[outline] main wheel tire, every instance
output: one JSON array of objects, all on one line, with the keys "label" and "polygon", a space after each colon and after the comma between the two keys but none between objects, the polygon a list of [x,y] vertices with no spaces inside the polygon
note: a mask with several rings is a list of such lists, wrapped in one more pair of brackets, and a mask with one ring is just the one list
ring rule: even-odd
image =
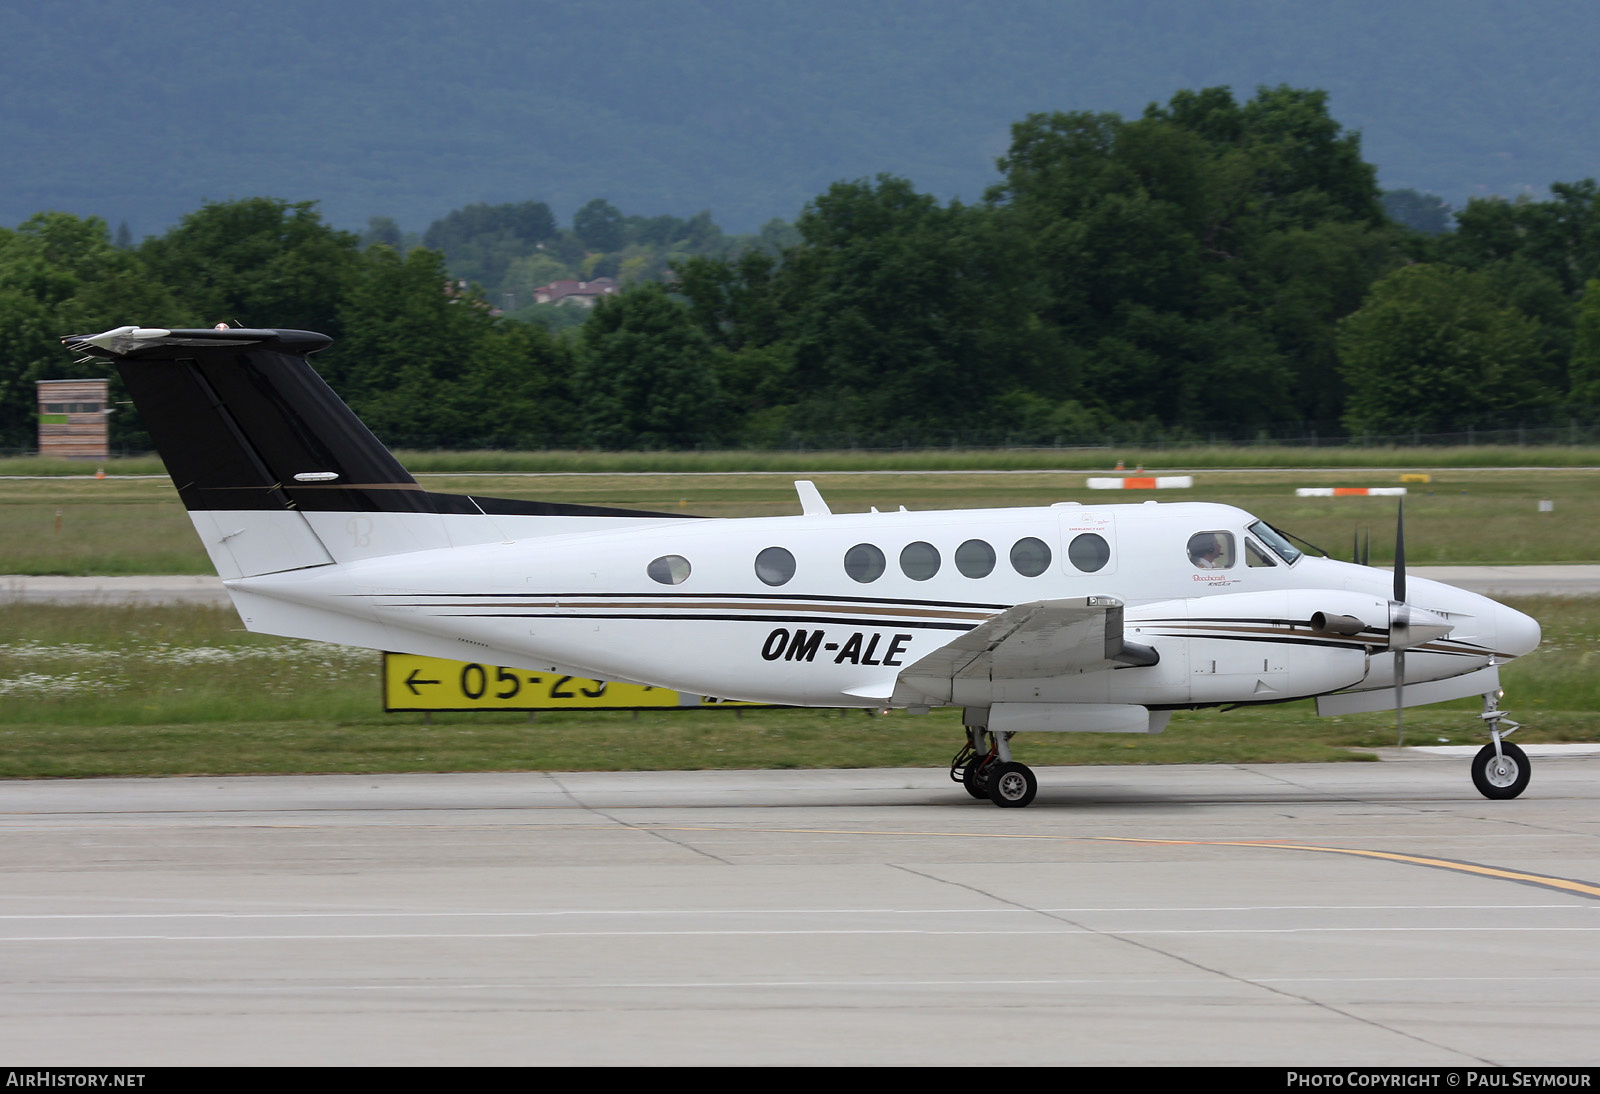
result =
[{"label": "main wheel tire", "polygon": [[1512,799],[1520,795],[1527,787],[1531,773],[1527,755],[1516,745],[1501,741],[1501,753],[1498,757],[1493,744],[1486,745],[1475,755],[1471,768],[1473,782],[1480,793],[1489,799]]},{"label": "main wheel tire", "polygon": [[1037,780],[1030,768],[1023,764],[1014,762],[1002,762],[991,765],[986,773],[987,793],[992,802],[1001,808],[1021,808],[1031,803],[1037,793]]},{"label": "main wheel tire", "polygon": [[979,770],[986,757],[979,757],[966,764],[962,771],[962,784],[969,795],[975,799],[983,800],[988,798],[986,772]]}]

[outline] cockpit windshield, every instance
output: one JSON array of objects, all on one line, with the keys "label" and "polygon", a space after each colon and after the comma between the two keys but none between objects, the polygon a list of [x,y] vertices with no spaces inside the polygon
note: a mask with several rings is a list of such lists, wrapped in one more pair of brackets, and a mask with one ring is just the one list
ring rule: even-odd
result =
[{"label": "cockpit windshield", "polygon": [[1287,563],[1292,565],[1302,556],[1302,552],[1291,544],[1284,536],[1265,522],[1259,520],[1248,526],[1249,530],[1254,534]]}]

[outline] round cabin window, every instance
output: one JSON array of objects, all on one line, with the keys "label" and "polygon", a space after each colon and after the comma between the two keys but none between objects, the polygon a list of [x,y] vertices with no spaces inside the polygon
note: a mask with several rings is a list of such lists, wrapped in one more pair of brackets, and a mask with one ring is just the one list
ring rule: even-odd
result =
[{"label": "round cabin window", "polygon": [[1010,561],[1016,572],[1026,577],[1038,576],[1047,570],[1053,556],[1047,544],[1035,537],[1027,537],[1016,542],[1010,550]]},{"label": "round cabin window", "polygon": [[773,546],[760,551],[755,561],[755,572],[760,580],[770,586],[780,586],[791,580],[796,570],[796,561],[791,552],[781,547]]},{"label": "round cabin window", "polygon": [[994,569],[996,562],[996,554],[992,546],[983,540],[974,539],[963,542],[956,550],[954,558],[957,569],[964,576],[975,579],[988,576]]},{"label": "round cabin window", "polygon": [[687,559],[679,555],[665,555],[652,560],[647,567],[647,573],[650,578],[659,583],[671,585],[681,584],[690,575],[691,567]]},{"label": "round cabin window", "polygon": [[873,544],[857,544],[848,550],[844,558],[844,567],[848,576],[858,582],[869,583],[878,579],[886,569],[886,560],[882,551]]},{"label": "round cabin window", "polygon": [[941,560],[938,550],[927,542],[919,541],[907,545],[900,554],[900,565],[903,573],[909,578],[919,581],[927,580],[936,574],[940,568]]},{"label": "round cabin window", "polygon": [[1068,548],[1069,559],[1076,568],[1084,572],[1096,572],[1106,565],[1110,557],[1110,548],[1106,539],[1095,533],[1082,533],[1074,538]]}]

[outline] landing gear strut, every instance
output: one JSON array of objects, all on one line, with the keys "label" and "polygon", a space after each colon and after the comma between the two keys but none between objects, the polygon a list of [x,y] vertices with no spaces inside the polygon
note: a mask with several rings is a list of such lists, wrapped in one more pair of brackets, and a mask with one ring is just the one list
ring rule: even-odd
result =
[{"label": "landing gear strut", "polygon": [[1021,808],[1031,803],[1037,792],[1037,780],[1031,768],[1010,758],[1009,734],[990,733],[984,725],[968,725],[967,741],[951,762],[950,776],[953,781],[961,783],[969,795],[976,799],[987,799],[1002,808]]},{"label": "landing gear strut", "polygon": [[1489,799],[1511,799],[1520,795],[1527,787],[1531,773],[1528,757],[1519,747],[1503,740],[1521,726],[1497,708],[1501,693],[1497,690],[1484,694],[1484,711],[1479,716],[1489,728],[1492,741],[1478,752],[1472,761],[1471,772],[1474,784],[1480,793]]},{"label": "landing gear strut", "polygon": [[987,768],[996,760],[992,747],[985,744],[984,731],[981,727],[969,727],[965,744],[952,760],[950,775],[952,781],[960,783],[971,797],[981,800],[988,798],[987,779]]}]

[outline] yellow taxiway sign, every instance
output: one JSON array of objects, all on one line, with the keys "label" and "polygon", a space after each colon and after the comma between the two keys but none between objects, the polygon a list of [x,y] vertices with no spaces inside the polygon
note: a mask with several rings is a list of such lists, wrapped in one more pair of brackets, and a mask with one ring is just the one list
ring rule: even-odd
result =
[{"label": "yellow taxiway sign", "polygon": [[383,677],[384,710],[389,712],[498,710],[509,711],[678,709],[683,708],[754,707],[764,705],[682,693],[670,689],[606,681],[407,654],[385,653]]}]

